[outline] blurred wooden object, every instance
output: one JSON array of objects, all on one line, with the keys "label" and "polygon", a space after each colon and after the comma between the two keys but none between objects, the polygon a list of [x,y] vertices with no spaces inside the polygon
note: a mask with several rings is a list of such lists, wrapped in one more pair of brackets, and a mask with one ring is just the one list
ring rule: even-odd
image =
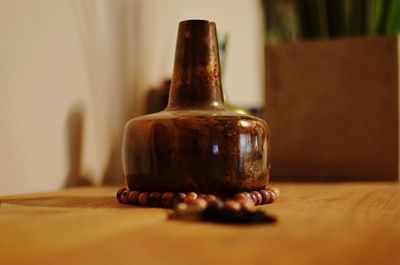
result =
[{"label": "blurred wooden object", "polygon": [[272,153],[271,158],[272,169],[271,174],[273,180],[329,180],[333,181],[344,180],[398,180],[399,158],[399,102],[398,91],[399,83],[398,52],[399,44],[397,35],[385,37],[370,37],[294,43],[266,47],[267,77],[267,102],[264,117],[268,122],[271,132]]},{"label": "blurred wooden object", "polygon": [[159,87],[153,88],[148,91],[146,101],[146,114],[149,114],[158,112],[163,110],[167,107],[171,82],[171,79],[165,79]]},{"label": "blurred wooden object", "polygon": [[219,264],[241,265],[246,264],[323,264],[327,265],[348,264],[356,265],[381,264],[399,264],[400,256],[400,185],[385,183],[309,184],[274,184],[281,188],[281,197],[276,203],[259,207],[278,217],[278,223],[274,225],[255,225],[251,226],[229,225],[196,222],[172,221],[167,220],[168,210],[162,209],[137,207],[119,204],[114,197],[117,188],[74,188],[58,192],[1,197],[0,216],[0,264],[164,264],[188,264],[192,265]]}]

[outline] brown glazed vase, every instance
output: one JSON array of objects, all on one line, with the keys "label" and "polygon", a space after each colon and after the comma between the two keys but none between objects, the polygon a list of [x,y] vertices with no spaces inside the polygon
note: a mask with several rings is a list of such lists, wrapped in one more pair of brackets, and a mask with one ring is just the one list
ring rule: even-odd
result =
[{"label": "brown glazed vase", "polygon": [[126,182],[129,188],[144,191],[158,191],[211,193],[223,196],[238,192],[262,189],[269,183],[269,130],[266,123],[258,118],[229,111],[224,106],[221,82],[219,57],[215,23],[203,20],[188,20],[180,23],[177,40],[173,74],[168,106],[164,111],[135,118],[129,121],[125,127],[123,146],[123,163]]}]

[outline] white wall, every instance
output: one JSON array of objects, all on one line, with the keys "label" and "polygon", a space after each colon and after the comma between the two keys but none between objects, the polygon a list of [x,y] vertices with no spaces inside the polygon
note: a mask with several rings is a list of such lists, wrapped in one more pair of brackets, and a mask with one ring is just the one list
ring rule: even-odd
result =
[{"label": "white wall", "polygon": [[53,190],[69,185],[88,183],[98,184],[111,179],[121,179],[120,148],[121,131],[126,119],[143,111],[143,97],[150,86],[158,85],[162,78],[171,75],[178,22],[185,19],[198,18],[213,20],[217,23],[218,30],[230,33],[227,57],[225,88],[231,101],[242,106],[257,106],[263,103],[263,44],[261,11],[258,0],[202,0],[57,0],[0,0],[0,195],[36,191]]},{"label": "white wall", "polygon": [[[122,39],[123,30],[132,31],[126,11],[132,9],[132,4],[125,1],[71,1],[67,0],[57,1],[50,0],[24,1],[19,0],[9,1],[0,0],[0,194],[6,194],[57,189],[64,186],[68,182],[72,185],[83,181],[78,177],[90,177],[89,182],[100,183],[106,171],[117,167],[108,165],[114,146],[119,144],[121,128],[129,109],[127,101],[133,102],[132,81],[128,80],[126,72],[133,73],[132,55],[125,47],[131,43],[131,39]],[[71,160],[79,159],[79,140],[73,139],[82,136],[80,162],[69,161],[70,145],[75,153]],[[67,179],[68,174],[74,174],[73,179]],[[71,162],[74,168],[70,169]]]}]

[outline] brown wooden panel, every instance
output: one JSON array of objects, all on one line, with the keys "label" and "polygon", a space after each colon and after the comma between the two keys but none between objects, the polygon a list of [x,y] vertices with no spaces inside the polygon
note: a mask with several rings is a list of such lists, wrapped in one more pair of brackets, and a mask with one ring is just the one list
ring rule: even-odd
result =
[{"label": "brown wooden panel", "polygon": [[316,41],[270,46],[266,47],[267,75],[267,102],[265,116],[271,129],[272,149],[272,179],[285,180],[398,180],[398,89],[397,36],[389,37],[375,37],[322,41]]}]

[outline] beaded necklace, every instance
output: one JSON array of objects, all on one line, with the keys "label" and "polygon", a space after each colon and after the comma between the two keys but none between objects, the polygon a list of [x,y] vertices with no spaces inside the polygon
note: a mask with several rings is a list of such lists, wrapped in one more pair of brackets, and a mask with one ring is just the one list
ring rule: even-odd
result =
[{"label": "beaded necklace", "polygon": [[199,219],[211,221],[231,223],[248,223],[271,222],[275,222],[276,219],[262,211],[256,209],[256,205],[270,204],[275,202],[280,195],[280,190],[275,187],[269,187],[263,190],[247,192],[241,192],[236,194],[231,198],[223,199],[212,194],[198,194],[194,192],[185,193],[159,192],[143,192],[134,190],[132,191],[124,187],[118,190],[116,197],[119,203],[143,206],[170,208],[175,209],[174,213],[169,217],[183,219]]}]

